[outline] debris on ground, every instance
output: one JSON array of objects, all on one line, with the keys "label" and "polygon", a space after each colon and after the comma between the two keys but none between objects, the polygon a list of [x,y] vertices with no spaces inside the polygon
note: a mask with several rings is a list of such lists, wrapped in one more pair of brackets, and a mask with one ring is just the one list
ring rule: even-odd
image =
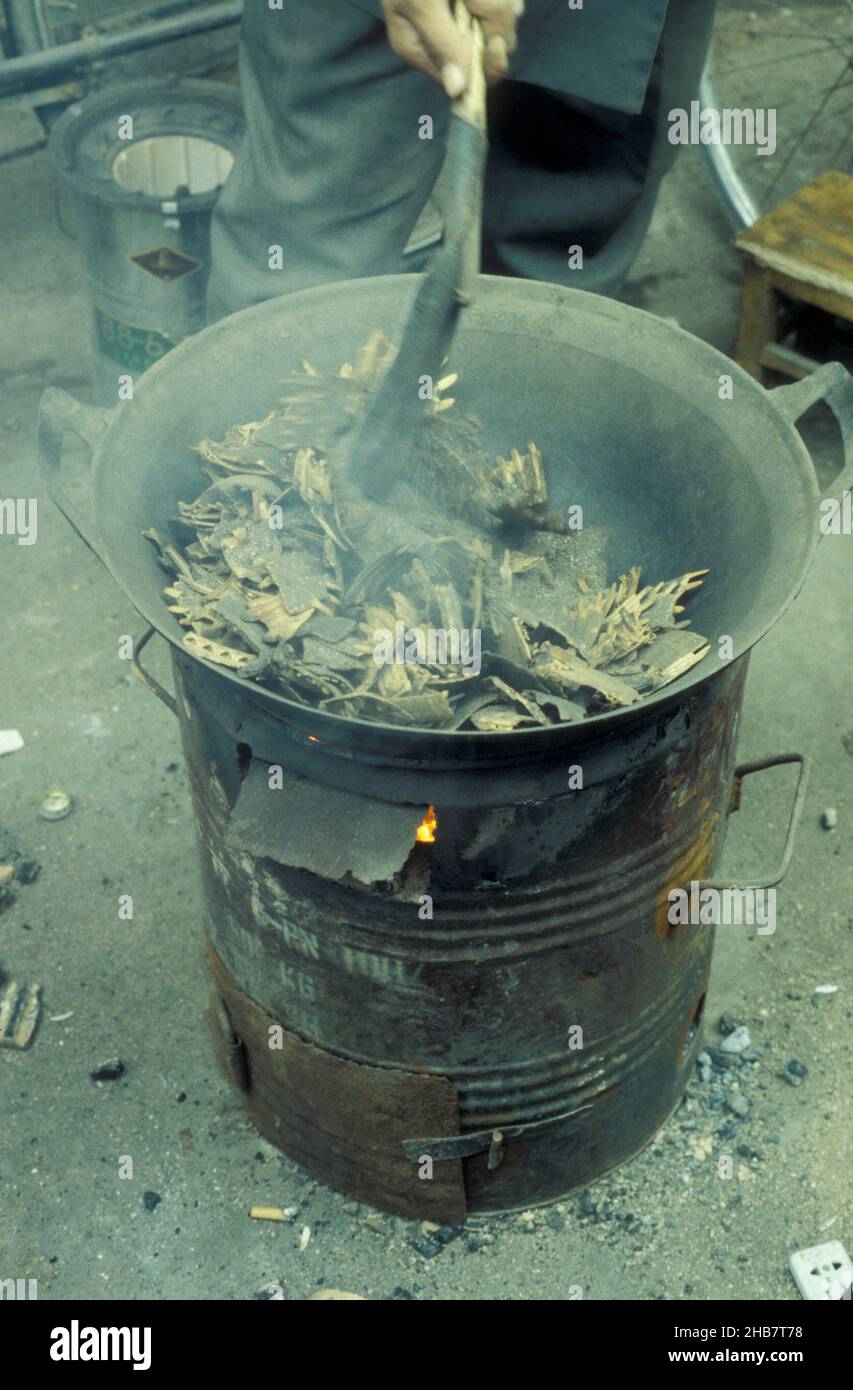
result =
[{"label": "debris on ground", "polygon": [[796,1059],[791,1059],[786,1066],[784,1075],[786,1080],[793,1086],[798,1086],[802,1084],[808,1074],[807,1068],[803,1063]]},{"label": "debris on ground", "polygon": [[749,1031],[745,1026],[741,1025],[725,1036],[720,1044],[720,1051],[729,1054],[739,1054],[748,1049],[752,1043]]},{"label": "debris on ground", "polygon": [[261,1288],[254,1296],[256,1300],[277,1301],[286,1301],[286,1296],[282,1287],[275,1282],[271,1282]]},{"label": "debris on ground", "polygon": [[824,829],[829,831],[836,828],[838,820],[838,814],[836,808],[830,806],[824,809],[821,815],[821,824]]},{"label": "debris on ground", "polygon": [[642,586],[639,565],[596,591],[575,565],[572,526],[549,511],[543,459],[534,443],[494,460],[481,449],[473,421],[450,425],[446,414],[428,418],[419,445],[425,457],[398,479],[384,503],[365,498],[336,461],[341,433],[356,416],[391,348],[380,333],[364,346],[356,369],[345,365],[339,378],[323,377],[307,366],[304,377],[287,379],[280,408],[195,446],[211,484],[193,501],[180,503],[172,537],[146,530],[172,580],[164,597],[187,631],[183,643],[192,654],[232,670],[294,701],[346,717],[447,730],[505,731],[581,720],[610,708],[628,706],[679,678],[710,651],[706,639],[686,630],[683,598],[700,585],[707,570],[693,570],[669,581]]},{"label": "debris on ground", "polygon": [[17,730],[0,730],[0,756],[17,751],[24,747],[24,741],[20,734]]},{"label": "debris on ground", "polygon": [[100,1063],[95,1069],[90,1072],[90,1077],[95,1083],[119,1080],[125,1074],[125,1065],[119,1058],[113,1058]]},{"label": "debris on ground", "polygon": [[257,1220],[284,1222],[285,1218],[285,1214],[283,1209],[279,1207],[263,1206],[258,1206],[250,1207],[249,1214],[250,1218]]},{"label": "debris on ground", "polygon": [[0,1047],[25,1050],[32,1041],[39,1021],[41,1010],[41,984],[28,985],[10,981],[0,987]]},{"label": "debris on ground", "polygon": [[42,818],[53,821],[63,819],[71,812],[73,804],[72,797],[62,789],[51,789],[45,795],[40,804],[39,813]]},{"label": "debris on ground", "polygon": [[850,1298],[853,1287],[853,1264],[843,1244],[836,1240],[794,1252],[790,1256],[789,1265],[792,1275],[803,1298],[810,1301],[836,1301]]},{"label": "debris on ground", "polygon": [[0,830],[0,912],[11,906],[16,900],[15,888],[20,885],[28,885],[34,882],[41,872],[41,864],[35,859],[26,857],[15,838],[7,832]]},{"label": "debris on ground", "polygon": [[158,1193],[148,1190],[143,1195],[143,1204],[145,1209],[152,1213],[160,1203],[162,1199]]},{"label": "debris on ground", "polygon": [[312,1234],[310,1226],[306,1225],[302,1227],[298,1247],[300,1252],[304,1252],[307,1248],[311,1240]]}]

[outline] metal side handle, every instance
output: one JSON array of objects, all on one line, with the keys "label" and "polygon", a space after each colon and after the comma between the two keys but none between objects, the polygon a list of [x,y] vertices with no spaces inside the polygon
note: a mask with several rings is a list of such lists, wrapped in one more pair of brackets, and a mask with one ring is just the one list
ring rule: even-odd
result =
[{"label": "metal side handle", "polygon": [[713,880],[698,883],[697,890],[710,889],[718,890],[735,889],[766,889],[776,886],[786,875],[792,858],[796,834],[802,814],[811,764],[809,759],[797,753],[779,755],[755,762],[740,765],[735,769],[729,813],[739,809],[743,781],[747,776],[780,766],[791,764],[799,765],[799,773],[788,823],[781,860],[775,870],[765,875],[759,874],[748,882]]},{"label": "metal side handle", "polygon": [[83,517],[68,499],[62,481],[62,452],[65,435],[69,431],[77,435],[90,449],[93,456],[120,407],[109,408],[86,405],[60,388],[48,387],[40,399],[37,426],[37,447],[40,470],[50,493],[57,506],[94,554],[103,562],[89,516]]},{"label": "metal side handle", "polygon": [[841,432],[844,450],[844,464],[831,489],[823,495],[823,500],[840,500],[843,492],[853,486],[853,376],[840,362],[831,362],[821,366],[809,376],[795,383],[783,385],[770,392],[770,399],[790,425],[794,427],[798,419],[813,405],[821,401],[826,403],[837,420]]},{"label": "metal side handle", "polygon": [[150,672],[146,671],[140,661],[140,655],[157,630],[150,625],[143,636],[134,643],[134,650],[135,654],[130,663],[131,669],[140,682],[160,700],[175,716],[179,715],[175,696],[163,687]]}]

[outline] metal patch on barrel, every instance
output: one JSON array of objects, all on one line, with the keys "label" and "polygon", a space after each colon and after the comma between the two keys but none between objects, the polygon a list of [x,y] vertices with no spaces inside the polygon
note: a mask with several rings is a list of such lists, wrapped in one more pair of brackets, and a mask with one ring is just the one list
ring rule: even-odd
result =
[{"label": "metal patch on barrel", "polygon": [[203,262],[178,250],[163,245],[132,255],[128,258],[143,271],[164,283],[170,284],[201,269]]},{"label": "metal patch on barrel", "polygon": [[402,868],[416,843],[418,829],[427,814],[429,807],[392,804],[334,789],[285,771],[282,786],[270,786],[269,768],[254,761],[242,784],[225,839],[227,844],[260,858],[266,857],[292,868],[304,869],[325,878],[339,881],[350,875],[365,884],[391,880]]},{"label": "metal patch on barrel", "polygon": [[416,1133],[451,1135],[459,1134],[459,1105],[455,1086],[445,1077],[353,1062],[311,1045],[266,1013],[236,986],[213,949],[208,945],[211,966],[229,1026],[246,1056],[247,1101],[253,1121],[266,1137],[320,1180],[350,1196],[405,1217],[457,1223],[465,1220],[466,1206],[462,1164],[458,1157],[432,1163],[428,1152],[409,1160],[403,1142]]}]

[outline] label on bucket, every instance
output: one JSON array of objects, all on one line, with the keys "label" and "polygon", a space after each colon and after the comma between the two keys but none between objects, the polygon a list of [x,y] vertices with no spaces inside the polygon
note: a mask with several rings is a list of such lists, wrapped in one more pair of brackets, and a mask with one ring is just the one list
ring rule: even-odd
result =
[{"label": "label on bucket", "polygon": [[171,350],[176,343],[157,331],[120,320],[95,308],[95,321],[97,344],[101,354],[127,368],[132,372],[140,374]]},{"label": "label on bucket", "polygon": [[197,271],[204,264],[199,260],[189,256],[182,252],[166,246],[160,246],[150,250],[132,255],[128,258],[145,272],[166,283],[171,283]]}]

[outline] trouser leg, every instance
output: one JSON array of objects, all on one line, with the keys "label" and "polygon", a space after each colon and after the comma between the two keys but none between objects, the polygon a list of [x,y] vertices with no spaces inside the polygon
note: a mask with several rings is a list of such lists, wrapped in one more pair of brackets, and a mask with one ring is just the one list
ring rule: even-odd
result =
[{"label": "trouser leg", "polygon": [[[404,257],[403,251],[438,174],[442,159],[448,110],[447,98],[429,79],[402,64],[388,44],[384,25],[344,0],[287,0],[282,10],[271,10],[259,0],[245,6],[241,35],[240,72],[248,132],[215,211],[212,232],[212,273],[208,297],[209,315],[212,319],[267,298],[333,280],[423,269],[424,257]],[[282,269],[271,268],[271,247],[281,246]],[[432,139],[420,138],[427,128],[422,116],[432,117]]]},{"label": "trouser leg", "polygon": [[[716,0],[671,0],[642,112],[634,116],[574,99],[553,91],[510,82],[495,89],[490,98],[490,149],[484,209],[483,269],[492,273],[547,280],[602,293],[614,292],[627,275],[647,231],[661,183],[678,150],[668,140],[670,109],[687,106],[696,94],[712,28]],[[570,268],[570,248],[581,247],[583,268]]]}]

